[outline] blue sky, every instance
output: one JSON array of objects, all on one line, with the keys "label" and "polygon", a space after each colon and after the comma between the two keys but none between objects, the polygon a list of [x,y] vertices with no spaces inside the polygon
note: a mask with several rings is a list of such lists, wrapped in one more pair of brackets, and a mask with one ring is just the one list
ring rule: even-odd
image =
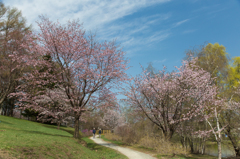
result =
[{"label": "blue sky", "polygon": [[174,70],[174,66],[180,66],[186,50],[208,42],[213,43],[218,43],[225,46],[231,57],[240,56],[240,0],[20,0],[3,0],[4,5],[15,7],[22,11],[23,15],[27,20],[36,30],[37,27],[35,22],[41,14],[47,15],[50,19],[54,21],[58,20],[63,23],[70,19],[75,19],[79,18],[86,30],[96,32],[99,40],[108,40],[117,39],[117,42],[120,43],[130,60],[129,66],[132,66],[127,72],[131,76],[141,73],[140,63],[145,68],[149,62],[152,62],[154,67],[158,69],[162,69],[163,65],[167,66],[168,71]]}]

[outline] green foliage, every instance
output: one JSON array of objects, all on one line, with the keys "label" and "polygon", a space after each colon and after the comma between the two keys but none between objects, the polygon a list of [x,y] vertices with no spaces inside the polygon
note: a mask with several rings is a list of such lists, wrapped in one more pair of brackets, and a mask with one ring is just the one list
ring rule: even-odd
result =
[{"label": "green foliage", "polygon": [[216,77],[216,83],[220,88],[222,85],[222,81],[224,81],[228,76],[229,65],[230,59],[225,47],[222,45],[217,44],[219,43],[211,44],[213,43],[209,43],[205,46],[203,46],[198,49],[194,50],[188,50],[186,54],[187,54],[187,59],[191,57],[191,56],[196,57],[198,58],[197,65],[204,69],[206,71],[210,73],[212,77]]},{"label": "green foliage", "polygon": [[237,88],[239,86],[240,82],[240,57],[234,57],[233,60],[233,64],[229,66],[229,74],[227,82],[227,86],[232,89]]},{"label": "green foliage", "polygon": [[23,113],[21,114],[25,117],[37,117],[39,113],[37,111],[30,109],[25,109]]},{"label": "green foliage", "polygon": [[[54,61],[53,63],[51,55],[47,54],[42,57],[42,58],[47,61],[48,61],[51,66],[50,67],[48,66],[43,66],[43,68],[39,68],[39,71],[37,72],[42,73],[46,72],[51,75],[56,74],[57,70],[56,71],[57,66],[56,68],[56,62],[54,65]],[[57,83],[53,82],[49,82],[46,84],[41,86],[43,87],[41,89],[43,90],[47,88],[52,89],[56,88]],[[50,79],[48,77],[44,77],[44,78],[42,79],[46,81]]]}]

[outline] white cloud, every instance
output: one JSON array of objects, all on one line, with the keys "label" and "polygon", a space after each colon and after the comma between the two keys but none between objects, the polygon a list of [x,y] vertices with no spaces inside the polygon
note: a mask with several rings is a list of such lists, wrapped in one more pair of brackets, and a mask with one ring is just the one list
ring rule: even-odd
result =
[{"label": "white cloud", "polygon": [[153,63],[162,63],[166,61],[166,59],[162,59],[164,60],[154,60]]},{"label": "white cloud", "polygon": [[160,23],[165,20],[169,18],[172,15],[168,14],[156,14],[156,15],[140,17],[141,18],[131,19],[131,21],[122,22],[118,23],[111,24],[106,27],[108,28],[103,30],[105,31],[104,34],[108,33],[107,34],[109,35],[115,33],[119,34],[119,32],[128,30],[126,31],[128,32],[123,32],[129,36],[134,34],[147,32],[151,30],[150,29],[151,26],[157,24],[155,23]]},{"label": "white cloud", "polygon": [[148,42],[150,43],[156,41],[162,41],[169,37],[170,34],[169,31],[161,31],[154,34],[155,35],[150,36]]},{"label": "white cloud", "polygon": [[182,25],[182,24],[187,22],[188,20],[189,22],[189,19],[185,19],[185,20],[180,21],[174,24],[174,28],[175,27]]},{"label": "white cloud", "polygon": [[94,32],[96,30],[97,37],[101,39],[98,40],[108,40],[117,39],[117,42],[121,43],[128,52],[133,55],[133,52],[139,50],[135,47],[145,44],[149,45],[151,43],[162,41],[168,37],[170,34],[159,30],[157,32],[153,31],[151,27],[171,17],[170,13],[164,14],[157,14],[149,16],[143,16],[133,19],[130,21],[123,20],[123,18],[136,12],[143,8],[171,1],[171,0],[102,0],[20,0],[3,0],[3,3],[7,6],[15,7],[22,11],[23,16],[26,17],[28,23],[33,25],[34,29],[38,29],[36,22],[39,15],[46,15],[53,21],[59,20],[60,23],[65,23],[69,20],[75,19],[79,19],[83,24],[84,29],[88,31],[90,30]]},{"label": "white cloud", "polygon": [[[17,8],[22,11],[23,15],[27,18],[28,22],[32,24],[37,20],[39,15],[43,14],[48,16],[52,20],[57,20],[57,19],[61,22],[65,22],[70,19],[75,19],[79,18],[81,22],[84,22],[84,27],[88,29],[94,29],[100,26],[118,19],[131,14],[142,8],[144,8],[152,5],[167,2],[171,0],[113,0],[115,1],[107,0],[20,0],[22,1],[16,0],[3,0],[3,3],[8,6],[13,6]],[[33,27],[36,27],[35,23]]]},{"label": "white cloud", "polygon": [[169,14],[158,14],[154,15],[141,17],[135,19],[131,19],[131,21],[127,21],[118,23],[117,22],[112,25],[108,26],[104,29],[104,28],[101,29],[100,34],[101,39],[117,39],[117,42],[121,43],[121,44],[130,56],[132,56],[136,54],[135,52],[140,52],[138,51],[142,50],[142,46],[146,47],[150,45],[161,41],[165,39],[170,35],[169,30],[163,30],[161,31],[157,30],[153,30],[152,26],[156,26],[161,25],[162,22],[170,18],[172,16]]}]

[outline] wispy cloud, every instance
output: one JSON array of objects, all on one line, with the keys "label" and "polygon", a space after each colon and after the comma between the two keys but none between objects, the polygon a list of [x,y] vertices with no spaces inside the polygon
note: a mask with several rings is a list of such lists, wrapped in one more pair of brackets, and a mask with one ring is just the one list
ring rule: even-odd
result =
[{"label": "wispy cloud", "polygon": [[224,7],[226,8],[223,8],[215,10],[208,12],[209,15],[211,15],[225,10],[229,8]]},{"label": "wispy cloud", "polygon": [[165,59],[161,60],[154,60],[153,63],[162,63],[166,61],[168,59]]},{"label": "wispy cloud", "polygon": [[176,27],[181,25],[189,21],[189,19],[185,19],[185,20],[180,21],[174,24],[173,27]]},{"label": "wispy cloud", "polygon": [[168,2],[171,0],[113,0],[115,1],[107,0],[66,0],[30,0],[32,1],[26,0],[3,0],[4,4],[16,7],[21,10],[23,14],[27,19],[29,23],[34,23],[38,19],[38,15],[44,14],[48,15],[51,20],[55,20],[57,19],[61,22],[65,22],[70,19],[75,19],[79,18],[83,22],[85,27],[90,29],[94,29],[98,26],[108,23],[121,18],[128,15],[132,14],[140,9],[153,5]]},{"label": "wispy cloud", "polygon": [[65,23],[69,20],[75,19],[79,19],[83,24],[84,29],[88,31],[90,30],[97,33],[97,37],[101,40],[108,40],[117,39],[117,42],[121,43],[128,51],[132,50],[132,52],[136,51],[136,47],[142,45],[161,41],[165,39],[169,36],[169,32],[158,31],[153,31],[151,27],[164,21],[170,18],[171,14],[168,13],[164,14],[157,14],[149,16],[143,16],[133,19],[129,21],[123,18],[129,15],[133,14],[141,9],[154,5],[170,2],[171,0],[102,0],[67,0],[69,1],[63,0],[20,0],[3,0],[3,3],[8,6],[13,6],[21,10],[23,15],[27,20],[29,24],[33,24],[33,28],[37,28],[35,21],[37,21],[39,15],[47,15],[50,19],[54,21],[59,20],[60,23]]},{"label": "wispy cloud", "polygon": [[215,12],[219,10],[222,11],[220,10],[224,10],[221,6],[220,8],[221,4],[213,4],[215,5],[208,6],[204,6],[199,8],[192,11],[193,13],[196,12],[208,13],[208,14],[212,12]]},{"label": "wispy cloud", "polygon": [[169,31],[160,31],[160,32],[153,34],[155,35],[150,36],[148,42],[151,43],[155,41],[159,41],[157,42],[162,41],[165,39],[169,37],[170,33],[167,32]]},{"label": "wispy cloud", "polygon": [[115,23],[111,26],[110,27],[102,28],[101,32],[100,37],[107,39],[117,39],[117,40],[123,47],[129,51],[127,52],[132,52],[130,56],[134,55],[133,51],[140,51],[136,48],[141,48],[141,46],[148,46],[155,43],[159,42],[167,38],[170,34],[169,30],[158,30],[154,31],[152,30],[152,26],[156,26],[160,25],[164,21],[170,18],[172,16],[169,14],[158,14],[156,15],[150,16],[146,16],[134,19],[130,21]]},{"label": "wispy cloud", "polygon": [[198,30],[196,29],[189,29],[191,30],[186,30],[181,33],[185,34],[192,33]]},{"label": "wispy cloud", "polygon": [[[124,34],[129,36],[140,33],[143,34],[150,31],[151,29],[150,27],[153,25],[158,24],[171,17],[171,15],[169,14],[155,14],[157,15],[150,16],[146,16],[134,19],[131,19],[131,21],[117,22],[113,23],[115,24],[108,25],[104,28],[102,28],[102,33],[108,35],[112,36],[112,34],[117,33],[118,36],[120,34],[118,33],[124,32]],[[105,29],[106,28],[108,29]]]}]

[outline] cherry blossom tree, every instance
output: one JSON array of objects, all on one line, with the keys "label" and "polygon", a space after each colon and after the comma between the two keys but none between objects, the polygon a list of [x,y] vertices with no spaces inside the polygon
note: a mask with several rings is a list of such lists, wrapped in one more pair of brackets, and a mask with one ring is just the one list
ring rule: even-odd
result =
[{"label": "cherry blossom tree", "polygon": [[112,130],[114,130],[116,127],[124,125],[125,123],[124,117],[121,115],[119,111],[111,109],[107,109],[104,113],[104,115],[101,119],[101,125],[105,126]]},{"label": "cherry blossom tree", "polygon": [[[84,31],[81,24],[77,21],[70,21],[65,25],[51,22],[48,18],[41,16],[38,25],[40,27],[40,31],[30,35],[26,43],[21,45],[24,49],[28,50],[29,54],[25,59],[32,68],[32,72],[25,75],[23,79],[27,81],[27,84],[18,87],[18,92],[12,95],[22,96],[20,102],[25,104],[25,107],[32,107],[37,110],[42,108],[43,105],[33,102],[42,95],[46,95],[46,89],[40,89],[42,88],[54,84],[52,89],[61,89],[61,91],[68,98],[64,101],[70,104],[66,111],[73,112],[75,120],[75,128],[74,137],[79,138],[79,121],[81,116],[86,110],[89,102],[93,103],[97,108],[98,102],[109,97],[109,93],[114,84],[118,84],[123,81],[128,80],[125,71],[127,68],[127,61],[124,56],[124,52],[116,46],[115,42],[104,42],[100,43],[95,41],[93,36],[87,36]],[[42,58],[46,55],[50,55],[51,60],[45,60]],[[44,68],[48,68],[48,71],[38,72],[39,68]],[[29,89],[29,83],[34,89]],[[52,95],[58,98],[58,93]],[[15,57],[17,58],[17,52]]]},{"label": "cherry blossom tree", "polygon": [[43,95],[39,95],[37,99],[37,97],[35,97],[35,101],[33,98],[32,105],[34,101],[35,103],[35,105],[40,105],[38,108],[39,113],[40,111],[38,118],[39,121],[50,121],[53,123],[57,123],[59,129],[60,124],[62,123],[66,123],[68,118],[71,117],[71,112],[69,112],[70,103],[68,102],[66,102],[67,97],[62,90],[63,89],[54,88],[56,89],[48,89],[50,88],[46,89]]},{"label": "cherry blossom tree", "polygon": [[[213,112],[215,107],[217,107],[220,102],[220,100],[216,98],[217,94],[217,88],[214,84],[214,80],[209,73],[195,65],[196,59],[193,59],[191,62],[183,61],[183,65],[179,68],[177,68],[178,72],[166,73],[165,69],[157,74],[150,74],[145,71],[140,75],[134,78],[133,83],[130,84],[130,91],[126,93],[128,100],[132,107],[134,107],[136,111],[140,111],[144,113],[148,118],[150,120],[161,129],[166,138],[170,139],[180,123],[183,121],[189,120],[196,116],[203,116],[204,111]],[[210,115],[206,115],[204,117],[208,119]]]}]

